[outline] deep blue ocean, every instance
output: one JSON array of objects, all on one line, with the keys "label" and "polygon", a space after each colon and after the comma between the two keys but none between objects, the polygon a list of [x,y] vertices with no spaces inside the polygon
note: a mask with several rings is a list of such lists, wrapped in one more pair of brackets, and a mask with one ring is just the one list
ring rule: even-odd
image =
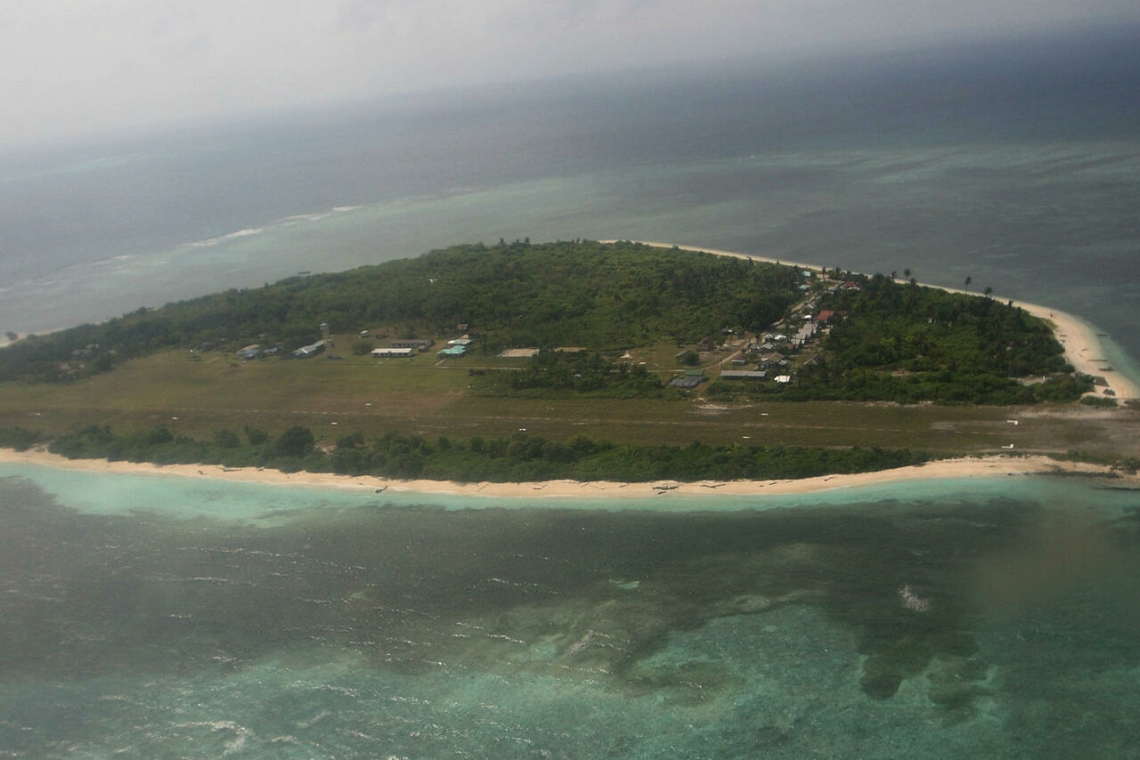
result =
[{"label": "deep blue ocean", "polygon": [[703,246],[874,273],[910,270],[922,282],[961,287],[970,276],[974,288],[1075,313],[1110,335],[1135,360],[1139,355],[1140,264],[1140,30],[1097,35],[787,65],[665,71],[396,99],[316,112],[283,112],[241,122],[36,149],[0,148],[0,333],[45,331],[230,287],[255,286],[303,271],[340,270],[464,242],[522,239],[624,238]]},{"label": "deep blue ocean", "polygon": [[[1136,758],[1140,723],[1140,496],[1094,483],[1023,478],[897,486],[792,499],[507,504],[423,497],[387,500],[335,492],[1,467],[0,479],[0,757],[55,758],[808,758]],[[787,65],[736,65],[435,94],[63,145],[0,148],[0,332],[42,332],[226,288],[255,286],[303,271],[340,270],[471,241],[632,238],[707,247],[875,273],[910,270],[921,282],[974,288],[1071,312],[1106,332],[1111,362],[1135,375],[1140,338],[1140,31],[1121,31]]]}]

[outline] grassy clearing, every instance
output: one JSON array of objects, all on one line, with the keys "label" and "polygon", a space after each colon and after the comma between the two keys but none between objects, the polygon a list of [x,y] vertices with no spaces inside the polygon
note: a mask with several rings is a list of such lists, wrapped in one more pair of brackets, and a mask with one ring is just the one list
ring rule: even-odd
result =
[{"label": "grassy clearing", "polygon": [[[72,384],[10,384],[0,387],[0,427],[22,426],[53,434],[90,424],[106,424],[121,432],[145,430],[163,422],[176,432],[206,439],[218,430],[254,427],[276,434],[293,425],[309,426],[323,443],[357,430],[368,437],[392,431],[461,438],[506,436],[519,431],[563,442],[580,435],[616,443],[686,445],[695,440],[712,445],[735,444],[907,448],[943,455],[997,451],[1013,443],[1016,451],[1126,453],[1137,448],[1136,410],[1085,410],[1072,407],[1013,409],[1003,407],[870,404],[824,402],[728,404],[706,401],[697,394],[687,400],[619,400],[607,398],[542,399],[482,398],[468,394],[470,368],[499,369],[517,367],[520,360],[474,357],[440,363],[433,352],[407,360],[376,360],[366,355],[291,361],[273,359],[244,362],[222,352],[196,355],[175,349],[130,362],[113,372]],[[654,371],[674,372],[673,347],[663,344],[632,354]],[[1024,418],[1018,426],[1006,420]]]}]

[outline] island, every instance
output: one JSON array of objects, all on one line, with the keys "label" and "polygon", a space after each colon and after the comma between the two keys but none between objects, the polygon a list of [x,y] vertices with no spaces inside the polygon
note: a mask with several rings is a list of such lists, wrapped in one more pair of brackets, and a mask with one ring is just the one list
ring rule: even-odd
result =
[{"label": "island", "polygon": [[769,488],[835,487],[839,476],[891,471],[894,477],[932,477],[938,467],[950,472],[1036,472],[1068,468],[1123,477],[1137,470],[1136,387],[1091,359],[1096,337],[1068,315],[994,296],[922,285],[911,271],[870,274],[655,243],[577,240],[464,245],[341,273],[301,274],[260,288],[236,289],[19,341],[0,350],[0,443],[15,457],[103,464],[150,463],[169,472],[299,480],[330,477],[362,488],[457,488],[547,495],[620,490],[658,496],[674,492],[729,493]]}]

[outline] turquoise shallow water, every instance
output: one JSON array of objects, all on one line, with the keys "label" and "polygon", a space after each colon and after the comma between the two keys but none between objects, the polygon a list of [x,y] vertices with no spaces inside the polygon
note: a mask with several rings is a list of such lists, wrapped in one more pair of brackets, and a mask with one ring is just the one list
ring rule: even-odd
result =
[{"label": "turquoise shallow water", "polygon": [[[1031,500],[1044,508],[1062,508],[1088,499],[1089,485],[1084,479],[1062,479],[1019,476],[919,479],[905,482],[846,487],[801,494],[731,496],[727,495],[693,496],[668,492],[644,499],[573,498],[500,498],[488,496],[386,491],[378,494],[355,488],[323,488],[314,486],[261,484],[159,474],[103,474],[31,465],[0,463],[0,477],[27,479],[44,488],[62,502],[82,513],[108,515],[153,514],[175,519],[208,519],[252,525],[278,525],[321,510],[361,507],[432,507],[446,510],[611,511],[648,511],[656,513],[687,513],[761,511],[799,507],[819,507],[883,501],[920,504],[929,502],[1005,498]],[[1099,509],[1107,513],[1115,510],[1118,503],[1128,505],[1127,492],[1098,490]]]},{"label": "turquoise shallow water", "polygon": [[[0,466],[0,758],[184,758],[1135,758],[1140,710],[1140,496],[1069,478],[930,481],[793,497],[552,501],[374,494]],[[1136,377],[1140,180],[1135,33],[1110,41],[972,48],[959,56],[837,63],[785,77],[749,69],[474,93],[403,109],[377,105],[0,157],[0,331],[40,332],[231,287],[254,286],[302,271],[338,270],[471,240],[629,237],[704,246],[873,273],[909,270],[924,283],[975,287],[1078,314],[1117,339],[1105,348],[1114,366]]]},{"label": "turquoise shallow water", "polygon": [[1079,479],[1001,478],[927,482],[785,498],[562,502],[419,497],[11,467],[0,468],[0,579],[0,757],[638,758],[837,757],[1133,757],[1140,690],[1140,495]]}]

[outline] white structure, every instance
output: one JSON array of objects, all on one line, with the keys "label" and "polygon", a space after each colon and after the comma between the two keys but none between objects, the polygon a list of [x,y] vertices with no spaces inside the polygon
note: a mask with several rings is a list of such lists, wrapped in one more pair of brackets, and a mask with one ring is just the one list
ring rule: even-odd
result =
[{"label": "white structure", "polygon": [[400,348],[390,347],[388,348],[376,348],[371,351],[372,356],[379,359],[386,358],[413,358],[416,354],[416,349],[412,348]]},{"label": "white structure", "polygon": [[313,344],[299,348],[292,352],[292,356],[295,358],[309,358],[316,355],[325,349],[325,342],[322,340]]}]

